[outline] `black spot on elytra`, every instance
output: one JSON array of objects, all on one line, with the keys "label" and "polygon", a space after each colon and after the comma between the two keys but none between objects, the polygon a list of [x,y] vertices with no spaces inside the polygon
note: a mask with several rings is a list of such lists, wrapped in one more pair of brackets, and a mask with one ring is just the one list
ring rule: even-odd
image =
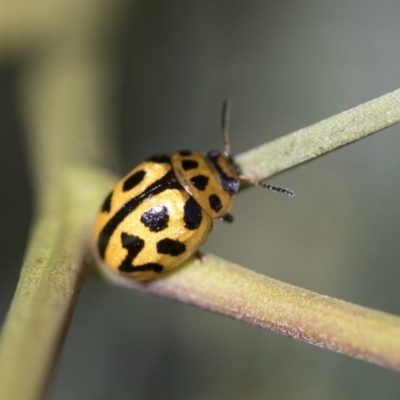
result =
[{"label": "black spot on elytra", "polygon": [[183,160],[182,162],[182,166],[185,171],[187,171],[192,169],[196,169],[198,166],[198,162],[194,160]]},{"label": "black spot on elytra", "polygon": [[202,219],[202,212],[201,208],[197,202],[191,197],[186,201],[186,202],[184,206],[184,215],[183,220],[184,218],[185,227],[190,230],[194,230],[198,228],[200,226]]},{"label": "black spot on elytra", "polygon": [[151,232],[158,232],[163,230],[168,227],[168,222],[169,218],[168,211],[167,207],[162,206],[160,207],[154,207],[149,210],[143,214],[140,220]]},{"label": "black spot on elytra", "polygon": [[154,263],[149,263],[137,266],[132,265],[134,259],[139,253],[143,248],[145,244],[144,240],[139,237],[122,232],[121,239],[122,247],[128,250],[128,254],[120,265],[118,269],[122,272],[132,272],[153,271],[158,273],[162,272],[163,268],[162,264]]},{"label": "black spot on elytra", "polygon": [[101,210],[103,212],[109,212],[111,208],[111,201],[113,193],[113,191],[111,191],[104,201],[102,205]]},{"label": "black spot on elytra", "polygon": [[191,178],[190,180],[193,185],[199,190],[204,191],[208,183],[209,179],[207,176],[203,175],[198,175],[196,176]]},{"label": "black spot on elytra", "polygon": [[169,156],[165,154],[157,154],[152,156],[145,160],[149,162],[162,163],[170,163],[171,161]]},{"label": "black spot on elytra", "polygon": [[119,267],[119,270],[125,272],[132,272],[133,270],[132,262],[143,248],[145,244],[144,240],[137,236],[128,234],[122,231],[121,236],[121,241],[122,247],[128,250],[127,255]]},{"label": "black spot on elytra", "polygon": [[222,204],[220,198],[215,194],[211,194],[209,197],[209,202],[211,209],[215,211],[215,212],[219,212],[221,210],[222,206]]},{"label": "black spot on elytra", "polygon": [[127,249],[129,253],[135,257],[136,257],[143,248],[144,246],[144,240],[137,236],[128,234],[129,233],[122,232],[121,235],[121,243],[123,248]]},{"label": "black spot on elytra", "polygon": [[193,153],[191,151],[187,150],[183,150],[179,151],[179,154],[182,156],[189,156]]},{"label": "black spot on elytra", "polygon": [[167,238],[158,241],[157,244],[157,252],[160,254],[167,254],[173,256],[178,256],[184,253],[186,249],[186,245],[180,241]]},{"label": "black spot on elytra", "polygon": [[164,268],[161,264],[155,263],[147,263],[137,266],[127,266],[127,269],[122,269],[122,263],[119,269],[122,272],[143,272],[152,271],[157,273],[161,273],[162,272]]},{"label": "black spot on elytra", "polygon": [[140,183],[143,179],[146,174],[147,173],[143,170],[140,170],[131,175],[124,181],[123,186],[123,190],[124,192],[128,191],[132,189]]}]

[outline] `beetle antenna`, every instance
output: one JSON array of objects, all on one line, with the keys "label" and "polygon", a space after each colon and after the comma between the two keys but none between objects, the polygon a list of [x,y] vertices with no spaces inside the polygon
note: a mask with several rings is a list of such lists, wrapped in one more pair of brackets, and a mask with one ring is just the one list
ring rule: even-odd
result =
[{"label": "beetle antenna", "polygon": [[228,157],[230,155],[229,134],[228,136],[231,110],[231,100],[226,98],[223,102],[222,109],[221,124],[222,122],[222,131],[224,146],[224,155]]},{"label": "beetle antenna", "polygon": [[261,181],[254,180],[250,178],[243,175],[240,175],[240,180],[247,183],[252,185],[261,187],[275,192],[284,194],[290,196],[295,196],[295,194],[292,190],[285,188],[260,182]]},{"label": "beetle antenna", "polygon": [[269,190],[287,195],[288,196],[295,196],[295,193],[291,190],[287,188],[284,188],[268,184],[265,184],[259,183],[259,187],[260,186]]}]

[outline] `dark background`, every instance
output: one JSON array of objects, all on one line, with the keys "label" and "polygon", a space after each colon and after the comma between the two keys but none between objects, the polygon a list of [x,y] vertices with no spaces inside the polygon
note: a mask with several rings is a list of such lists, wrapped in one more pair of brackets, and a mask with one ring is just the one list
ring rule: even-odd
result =
[{"label": "dark background", "polygon": [[[206,1],[141,2],[132,15],[120,46],[122,83],[115,113],[119,137],[121,173],[125,173],[145,157],[154,153],[184,148],[203,150],[221,148],[220,111],[222,100],[229,96],[234,100],[231,128],[231,146],[238,153],[338,113],[398,88],[400,80],[400,4],[397,0],[369,1]],[[185,305],[145,296],[90,279],[81,294],[56,376],[52,398],[58,400],[83,399],[244,399],[276,398],[285,399],[395,399],[400,395],[400,379],[397,373]],[[217,223],[204,249],[277,279],[320,293],[391,313],[400,314],[399,221],[400,128],[396,126],[274,178],[271,182],[294,190],[298,196],[291,198],[254,188],[238,195],[233,211],[236,218],[233,225]],[[21,114],[17,95],[19,64],[7,62],[0,66],[0,180],[2,187],[0,202],[2,270],[0,276],[0,317],[4,317],[15,289],[32,218],[32,199]]]}]

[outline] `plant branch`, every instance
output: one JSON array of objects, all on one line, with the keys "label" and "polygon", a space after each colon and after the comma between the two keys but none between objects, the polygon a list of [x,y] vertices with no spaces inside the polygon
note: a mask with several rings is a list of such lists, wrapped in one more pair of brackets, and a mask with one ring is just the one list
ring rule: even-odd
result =
[{"label": "plant branch", "polygon": [[0,399],[37,400],[43,399],[56,364],[82,283],[84,271],[84,249],[91,238],[94,215],[100,199],[113,181],[109,173],[95,166],[98,161],[106,162],[117,153],[104,134],[108,130],[110,119],[108,113],[112,72],[102,54],[91,51],[90,45],[86,50],[70,48],[70,44],[56,42],[41,49],[40,53],[23,72],[21,79],[21,98],[24,108],[31,161],[31,170],[35,188],[36,216],[21,274],[14,298],[3,327],[0,343]]},{"label": "plant branch", "polygon": [[118,276],[107,269],[102,269],[103,274],[110,280],[119,285],[194,305],[298,339],[328,349],[400,371],[400,318],[387,314],[324,296],[269,278],[209,254],[200,261],[192,260],[175,273],[169,274],[166,278],[143,284]]},{"label": "plant branch", "polygon": [[0,399],[44,399],[43,394],[47,387],[63,343],[78,295],[83,281],[85,245],[91,236],[93,206],[104,193],[104,187],[110,184],[110,180],[98,171],[80,167],[75,169],[73,167],[60,176],[60,184],[48,193],[34,225],[28,250],[14,298],[3,329],[0,345]]},{"label": "plant branch", "polygon": [[299,130],[275,140],[264,144],[241,154],[235,158],[247,176],[257,179],[264,179],[346,145],[347,145],[400,122],[400,89],[389,93],[305,128]]}]

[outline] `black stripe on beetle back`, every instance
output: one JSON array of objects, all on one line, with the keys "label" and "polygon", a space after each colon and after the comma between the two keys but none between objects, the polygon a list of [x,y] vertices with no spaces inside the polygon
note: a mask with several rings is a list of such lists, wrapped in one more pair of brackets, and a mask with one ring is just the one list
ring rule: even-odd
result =
[{"label": "black stripe on beetle back", "polygon": [[129,191],[139,184],[143,179],[145,177],[146,173],[144,170],[139,170],[131,175],[124,181],[123,186],[123,191],[125,192]]},{"label": "black stripe on beetle back", "polygon": [[101,210],[103,212],[109,212],[111,208],[111,201],[113,193],[113,191],[111,191],[104,201],[102,205]]},{"label": "black stripe on beetle back", "polygon": [[190,160],[191,159],[187,160],[183,160],[181,163],[184,170],[187,171],[189,170],[198,168],[198,162],[194,160]]},{"label": "black stripe on beetle back", "polygon": [[163,265],[156,263],[147,263],[137,266],[132,266],[132,268],[130,272],[152,271],[157,273],[161,273],[162,272],[164,268]]},{"label": "black stripe on beetle back", "polygon": [[104,259],[106,249],[109,241],[113,233],[120,223],[135,209],[141,204],[141,202],[147,198],[162,192],[167,189],[183,189],[180,183],[176,179],[174,172],[170,170],[161,178],[146,188],[142,193],[126,202],[109,220],[100,233],[98,241],[98,249],[101,257]]},{"label": "black stripe on beetle back", "polygon": [[170,157],[166,154],[157,154],[152,156],[145,160],[148,162],[161,163],[169,163],[171,162]]},{"label": "black stripe on beetle back", "polygon": [[200,174],[190,179],[191,182],[195,188],[201,191],[204,191],[208,183],[209,179],[207,176],[203,175]]},{"label": "black stripe on beetle back", "polygon": [[198,228],[200,226],[202,219],[202,211],[200,205],[195,201],[193,197],[190,197],[186,202],[184,206],[184,213],[183,220],[184,218],[185,227],[190,230],[194,230]]},{"label": "black stripe on beetle back", "polygon": [[[240,187],[240,181],[237,179],[229,177],[226,175],[218,163],[217,160],[220,155],[220,152],[216,150],[213,150],[208,152],[206,156],[213,165],[218,173],[220,177],[222,186],[225,191],[231,194],[235,194],[239,191]],[[235,166],[233,161],[229,156],[229,161],[231,161],[234,168]]]}]

